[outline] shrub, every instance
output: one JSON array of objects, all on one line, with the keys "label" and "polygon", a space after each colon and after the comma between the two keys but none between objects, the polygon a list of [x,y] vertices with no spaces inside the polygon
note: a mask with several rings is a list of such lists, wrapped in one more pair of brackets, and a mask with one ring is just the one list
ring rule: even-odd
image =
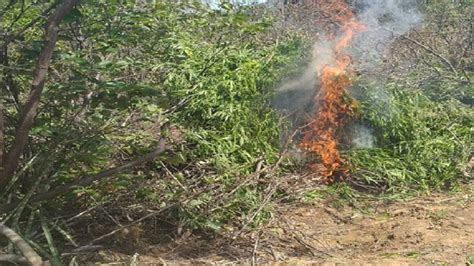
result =
[{"label": "shrub", "polygon": [[463,176],[463,169],[467,164],[472,155],[472,145],[474,122],[474,115],[473,110],[454,99],[437,102],[430,98],[421,91],[416,89],[403,88],[396,84],[387,83],[384,88],[387,92],[383,95],[379,86],[363,86],[362,90],[365,95],[361,103],[360,118],[362,122],[371,126],[376,139],[376,147],[365,149],[352,148],[348,155],[353,168],[353,173],[358,181],[384,188],[393,192],[398,192],[410,189],[420,189],[424,190],[452,188],[459,183]]}]

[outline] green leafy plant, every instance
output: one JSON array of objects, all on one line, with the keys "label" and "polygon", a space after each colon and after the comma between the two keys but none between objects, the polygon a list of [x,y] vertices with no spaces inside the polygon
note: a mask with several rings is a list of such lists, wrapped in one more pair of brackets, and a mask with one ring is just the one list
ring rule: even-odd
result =
[{"label": "green leafy plant", "polygon": [[[77,5],[70,4],[62,21],[54,20],[59,34],[47,66],[48,74],[32,124],[13,175],[3,178],[8,184],[0,189],[0,206],[8,211],[0,215],[2,222],[14,224],[19,232],[43,231],[46,238],[35,236],[30,240],[46,256],[58,259],[62,246],[54,243],[63,237],[67,242],[82,231],[80,227],[70,226],[68,232],[54,233],[48,219],[61,213],[80,213],[91,208],[104,227],[114,227],[120,219],[130,220],[121,213],[116,220],[99,211],[119,205],[125,210],[138,205],[145,209],[162,208],[161,216],[171,224],[203,229],[219,230],[232,221],[237,225],[258,208],[265,197],[265,187],[258,183],[258,177],[242,184],[242,180],[254,172],[259,161],[269,165],[276,161],[279,149],[279,119],[269,105],[273,87],[290,72],[291,66],[303,56],[302,48],[307,44],[300,38],[289,35],[271,39],[272,16],[263,9],[257,13],[247,8],[225,4],[219,9],[212,9],[197,1],[156,1],[152,3],[136,2],[82,1]],[[1,119],[6,118],[4,144],[7,151],[14,146],[18,126],[23,119],[22,109],[35,76],[31,71],[44,53],[43,24],[61,7],[70,2],[44,1],[32,4],[27,1],[12,1],[0,7],[2,25],[10,25],[1,29],[6,53],[1,58],[2,86]],[[253,219],[257,224],[269,215],[264,209]],[[157,149],[160,158],[149,157]],[[134,158],[148,158],[135,164]],[[131,212],[136,218],[143,214]],[[33,215],[40,209],[41,216]]]},{"label": "green leafy plant", "polygon": [[441,189],[455,187],[462,178],[462,170],[472,155],[472,142],[474,122],[472,109],[466,107],[454,99],[436,102],[431,99],[421,91],[404,89],[394,84],[386,84],[385,88],[386,92],[381,100],[380,88],[376,86],[367,86],[362,89],[365,95],[361,107],[361,121],[371,126],[376,138],[376,147],[364,149],[355,148],[350,151],[348,155],[353,166],[353,173],[357,178],[365,183],[382,187],[390,191],[401,191],[413,189]]}]

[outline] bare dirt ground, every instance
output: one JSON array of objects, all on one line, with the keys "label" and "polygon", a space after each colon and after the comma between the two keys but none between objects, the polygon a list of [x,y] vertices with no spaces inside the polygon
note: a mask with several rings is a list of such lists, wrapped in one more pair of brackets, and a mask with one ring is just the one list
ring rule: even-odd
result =
[{"label": "bare dirt ground", "polygon": [[112,265],[129,265],[131,261],[136,261],[138,265],[222,265],[226,264],[255,265],[306,265],[310,264],[325,265],[468,265],[474,261],[474,187],[470,186],[467,191],[455,193],[430,195],[404,201],[358,200],[356,205],[348,203],[337,204],[329,199],[308,203],[294,203],[280,204],[271,222],[259,231],[252,232],[237,241],[221,238],[211,239],[186,233],[165,243],[153,243],[153,235],[142,234],[141,242],[150,244],[137,246],[135,257],[116,251],[97,252],[95,259],[102,261],[117,262]]}]

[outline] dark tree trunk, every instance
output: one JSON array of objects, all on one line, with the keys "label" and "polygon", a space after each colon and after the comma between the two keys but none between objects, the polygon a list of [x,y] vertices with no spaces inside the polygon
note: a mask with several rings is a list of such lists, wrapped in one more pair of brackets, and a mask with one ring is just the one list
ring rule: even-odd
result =
[{"label": "dark tree trunk", "polygon": [[61,21],[80,0],[65,0],[55,11],[48,20],[44,40],[44,45],[41,52],[35,69],[30,91],[28,98],[22,109],[20,122],[15,134],[14,141],[10,149],[5,155],[2,164],[3,168],[0,171],[0,187],[8,183],[16,170],[22,153],[28,140],[30,130],[37,114],[41,96],[45,83],[50,62],[56,43],[58,35],[58,28]]}]

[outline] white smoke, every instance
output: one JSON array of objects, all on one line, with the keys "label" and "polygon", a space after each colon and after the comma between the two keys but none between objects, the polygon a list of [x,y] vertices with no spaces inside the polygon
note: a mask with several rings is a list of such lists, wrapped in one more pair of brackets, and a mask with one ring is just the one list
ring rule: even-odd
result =
[{"label": "white smoke", "polygon": [[[272,103],[274,107],[285,113],[291,113],[298,119],[306,113],[312,113],[313,109],[314,99],[319,80],[318,78],[317,71],[318,67],[335,61],[335,56],[332,50],[334,43],[333,41],[319,41],[318,43],[313,45],[311,53],[311,60],[305,67],[303,73],[299,76],[287,80],[276,89],[277,94]],[[303,122],[302,120],[297,122]]]},{"label": "white smoke", "polygon": [[422,19],[422,15],[418,9],[417,4],[415,0],[363,0],[360,6],[361,10],[357,13],[357,17],[360,22],[366,25],[368,30],[358,34],[354,40],[351,46],[350,52],[356,61],[355,67],[360,71],[371,72],[375,69],[380,66],[389,51],[387,51],[394,39],[406,33],[421,23]]},{"label": "white smoke", "polygon": [[[406,33],[421,23],[422,15],[417,8],[416,0],[362,0],[357,2],[354,11],[359,22],[367,26],[367,30],[357,34],[350,46],[344,51],[352,57],[354,69],[366,75],[376,75],[377,71],[389,53],[390,44],[399,36]],[[278,109],[283,110],[287,113],[295,113],[293,121],[296,126],[302,126],[304,114],[312,114],[314,107],[314,98],[318,86],[317,67],[333,62],[335,57],[333,48],[336,41],[323,39],[317,41],[313,46],[312,59],[303,72],[301,76],[286,82],[277,89],[277,94],[274,100],[274,106]],[[363,148],[373,147],[375,141],[370,128],[360,125],[354,125],[350,130],[353,138],[352,142],[355,146]],[[382,85],[379,93],[384,102],[388,99]],[[377,78],[382,82],[382,77]]]},{"label": "white smoke", "polygon": [[353,145],[358,148],[373,148],[375,143],[375,138],[374,138],[372,130],[368,127],[364,125],[360,124],[356,124],[351,127],[351,131],[352,145]]}]

